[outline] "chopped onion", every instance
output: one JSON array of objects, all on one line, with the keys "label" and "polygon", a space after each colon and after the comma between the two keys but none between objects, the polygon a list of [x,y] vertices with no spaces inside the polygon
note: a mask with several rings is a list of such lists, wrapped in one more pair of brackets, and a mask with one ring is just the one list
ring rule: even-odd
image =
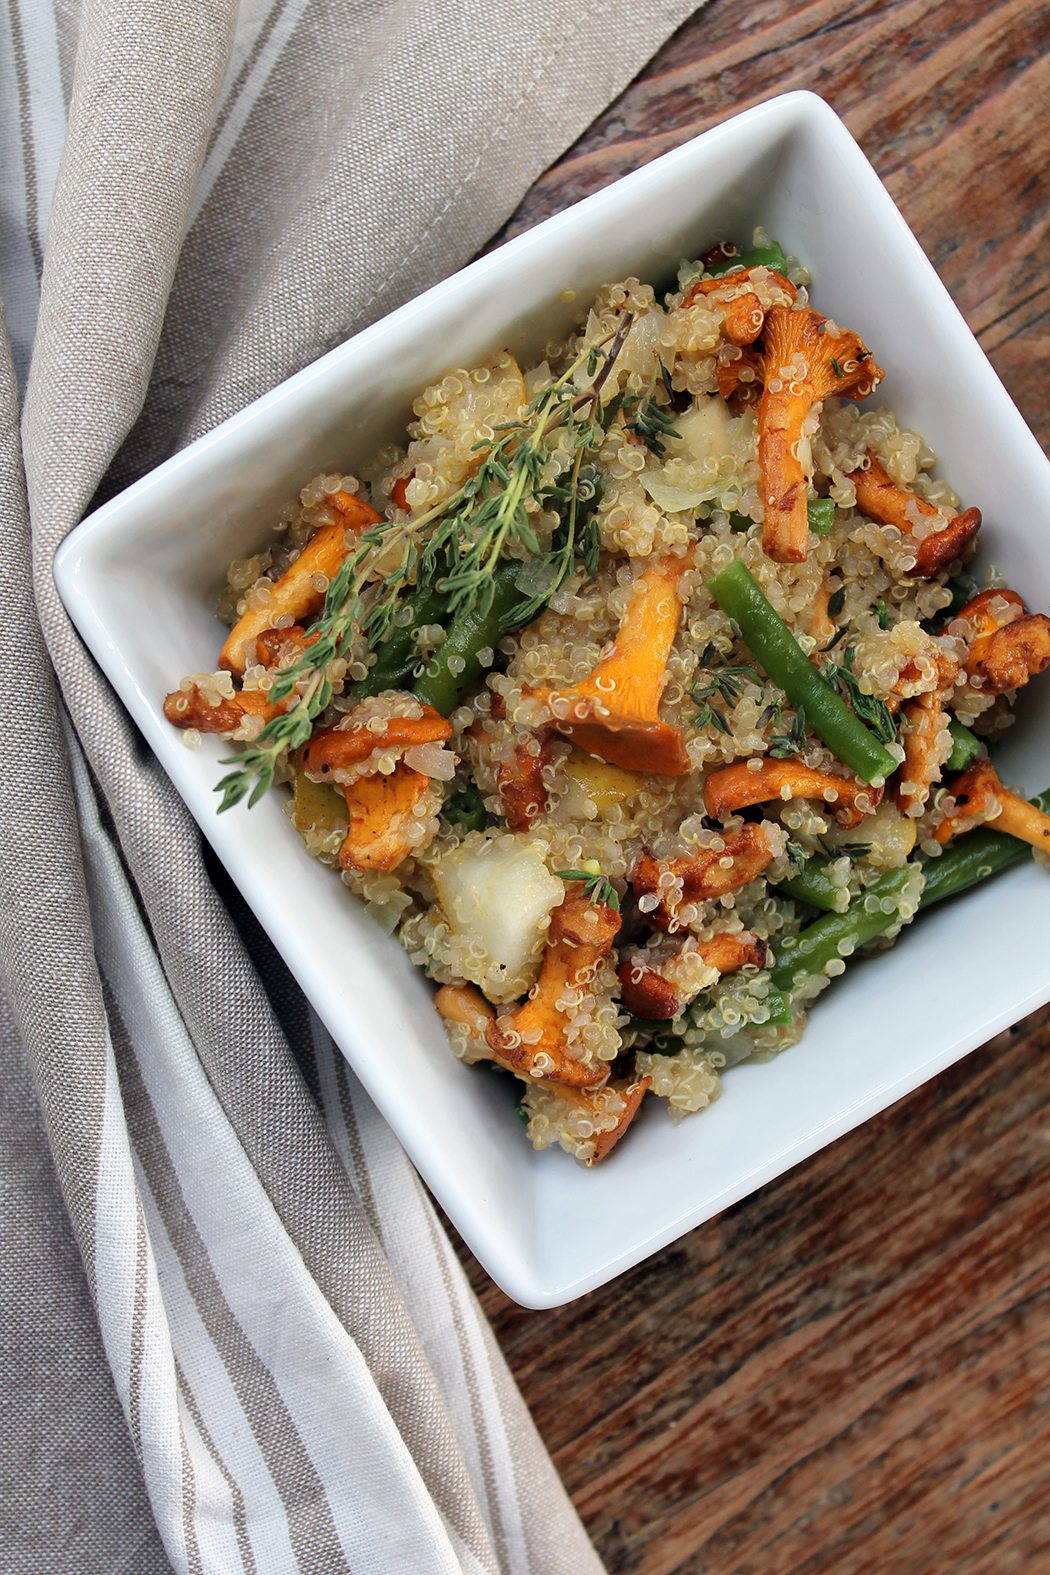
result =
[{"label": "chopped onion", "polygon": [[723,478],[701,489],[678,487],[662,479],[660,475],[642,477],[645,489],[654,503],[666,514],[693,510],[703,502],[719,497],[725,491],[726,483]]},{"label": "chopped onion", "polygon": [[442,781],[450,781],[454,777],[458,762],[458,758],[440,744],[431,742],[415,745],[405,751],[404,760],[409,767],[430,778]]}]

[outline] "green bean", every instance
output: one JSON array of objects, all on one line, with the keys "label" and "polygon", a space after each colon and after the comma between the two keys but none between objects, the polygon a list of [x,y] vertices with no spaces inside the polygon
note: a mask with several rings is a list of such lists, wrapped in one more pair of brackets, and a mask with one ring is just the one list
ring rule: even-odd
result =
[{"label": "green bean", "polygon": [[736,560],[708,581],[708,588],[721,607],[739,626],[743,640],[773,683],[779,686],[797,711],[804,710],[806,722],[834,754],[867,782],[881,784],[897,770],[897,763],[812,664],[741,560]]},{"label": "green bean", "polygon": [[[913,878],[914,868],[906,865],[902,868],[888,871],[879,877],[842,913],[827,913],[796,935],[785,938],[776,948],[777,964],[770,975],[774,989],[788,993],[794,988],[797,974],[811,975],[823,973],[828,962],[847,956],[856,948],[880,934],[899,918],[897,901],[904,886]],[[882,911],[882,900],[888,900],[893,904],[889,913]],[[868,897],[875,897],[874,911],[868,911]]]},{"label": "green bean", "polygon": [[981,828],[962,837],[942,855],[928,860],[924,865],[926,882],[920,904],[923,908],[966,889],[1004,868],[1021,860],[1029,850],[1029,845],[1008,835]]},{"label": "green bean", "polygon": [[[929,859],[924,866],[926,881],[920,903],[923,908],[966,889],[1002,869],[1020,861],[1028,854],[1030,845],[1022,840],[983,826],[955,840],[940,857]],[[1031,802],[1046,812],[1050,812],[1050,789],[1032,798]]]},{"label": "green bean", "polygon": [[446,819],[458,826],[465,832],[485,829],[487,815],[481,793],[474,782],[470,781],[443,803],[441,812]]},{"label": "green bean", "polygon": [[421,627],[442,622],[447,610],[447,597],[432,588],[416,589],[404,603],[411,611],[411,621],[405,625],[396,627],[378,650],[378,658],[365,679],[354,685],[353,696],[357,700],[391,689],[399,689],[418,663],[420,655],[416,634]]},{"label": "green bean", "polygon": [[448,629],[445,639],[416,682],[412,691],[416,698],[448,716],[484,669],[478,654],[487,647],[494,650],[500,638],[516,625],[515,610],[526,604],[515,582],[522,572],[523,564],[516,560],[503,560],[493,574],[494,592],[492,603],[485,613],[477,606],[457,614]]},{"label": "green bean", "polygon": [[830,498],[818,498],[807,501],[808,529],[818,536],[825,536],[830,533],[834,520],[835,502]]},{"label": "green bean", "polygon": [[[882,873],[845,912],[827,912],[795,936],[786,937],[776,948],[777,965],[770,972],[771,989],[764,1000],[769,1009],[768,1025],[786,1025],[792,1021],[791,996],[804,977],[823,973],[828,963],[842,959],[898,922],[900,893],[914,874],[913,864]],[[1005,834],[981,828],[958,839],[942,856],[923,862],[925,885],[917,907],[924,908],[970,887],[995,872],[1021,860],[1029,851],[1028,844]],[[670,1055],[679,1054],[686,1042],[671,1032],[670,1024],[635,1020],[634,1026],[653,1033],[652,1049]],[[1050,789],[1031,801],[1050,814]],[[865,899],[870,896],[878,900],[872,913]],[[883,900],[889,899],[890,912],[883,911]],[[781,882],[778,889],[787,890],[789,883]],[[807,864],[807,877],[814,866]]]},{"label": "green bean", "polygon": [[772,1026],[789,1025],[793,1019],[790,997],[787,993],[777,990],[771,990],[765,998],[765,1004],[770,1008],[770,1014],[763,1026]]},{"label": "green bean", "polygon": [[706,273],[715,276],[725,273],[731,269],[764,266],[774,269],[783,274],[787,265],[786,257],[778,243],[774,241],[767,247],[758,247],[736,256],[728,257],[705,269]]},{"label": "green bean", "polygon": [[805,869],[790,878],[777,882],[777,890],[795,899],[832,913],[844,911],[845,887],[834,885],[827,873],[832,861],[814,858],[806,860]]},{"label": "green bean", "polygon": [[965,770],[976,757],[980,748],[980,740],[967,728],[953,717],[949,719],[949,726],[953,742],[952,752],[945,766],[946,771],[957,772]]},{"label": "green bean", "polygon": [[[827,962],[843,955],[839,943],[851,943],[846,953],[886,930],[898,917],[896,906],[889,914],[881,911],[881,899],[898,895],[913,869],[909,866],[880,875],[844,914],[824,914],[796,936],[786,938],[777,948],[777,965],[770,976],[775,990],[790,991],[799,972],[809,975],[823,972]],[[923,862],[925,884],[918,905],[920,910],[968,888],[1001,869],[1021,860],[1029,853],[1029,844],[1003,833],[982,827],[959,838],[940,856]],[[1050,790],[1031,801],[1050,813]],[[879,911],[869,913],[864,899],[870,894],[880,899]]]}]

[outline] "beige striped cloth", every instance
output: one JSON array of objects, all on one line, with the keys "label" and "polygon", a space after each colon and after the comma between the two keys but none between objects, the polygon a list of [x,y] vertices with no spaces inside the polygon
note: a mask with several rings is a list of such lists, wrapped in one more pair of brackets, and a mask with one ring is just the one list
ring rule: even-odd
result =
[{"label": "beige striped cloth", "polygon": [[411,1166],[223,875],[202,851],[199,833],[79,642],[56,596],[50,565],[58,544],[89,507],[313,358],[469,259],[514,209],[531,180],[580,133],[692,8],[691,0],[535,0],[243,0],[0,0],[0,272],[13,360],[0,343],[0,514],[4,836],[0,841],[3,1265],[0,1292],[0,1568],[14,1572],[309,1572],[313,1575],[581,1575],[601,1569]]}]

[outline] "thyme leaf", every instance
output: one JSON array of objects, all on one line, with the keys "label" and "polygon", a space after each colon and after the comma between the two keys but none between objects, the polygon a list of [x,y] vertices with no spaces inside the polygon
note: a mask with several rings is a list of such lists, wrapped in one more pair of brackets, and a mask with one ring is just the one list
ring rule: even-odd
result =
[{"label": "thyme leaf", "polygon": [[566,881],[584,881],[584,892],[592,905],[605,904],[618,913],[620,909],[619,896],[612,884],[601,872],[594,861],[588,861],[583,869],[571,869],[554,871],[556,877]]},{"label": "thyme leaf", "polygon": [[[626,422],[626,427],[640,437],[650,451],[657,458],[662,459],[666,456],[665,437],[675,437],[679,435],[673,421],[664,409],[656,405],[655,388],[657,372],[655,367],[647,398],[636,407],[633,419]],[[666,372],[661,361],[660,368]]]},{"label": "thyme leaf", "polygon": [[823,838],[817,838],[818,842],[824,851],[830,858],[835,859],[845,855],[855,861],[867,856],[871,850],[872,844],[868,843],[830,844]]},{"label": "thyme leaf", "polygon": [[690,687],[689,694],[697,708],[691,724],[696,731],[713,724],[721,733],[729,735],[731,729],[723,712],[710,703],[717,695],[726,706],[733,706],[742,694],[745,682],[759,682],[754,669],[746,664],[735,664],[723,661],[716,645],[712,643],[705,647],[699,659],[698,667],[711,675],[705,684],[698,677]]},{"label": "thyme leaf", "polygon": [[897,728],[892,714],[884,701],[861,691],[858,679],[852,671],[856,647],[848,645],[840,663],[830,660],[823,664],[823,675],[862,721],[871,728],[882,743],[891,743],[897,740]]},{"label": "thyme leaf", "polygon": [[[773,758],[783,759],[803,752],[806,746],[805,729],[806,721],[804,707],[800,705],[786,732],[782,734],[774,734],[770,736],[770,744],[769,755]],[[780,720],[778,707],[777,725],[782,725]]]},{"label": "thyme leaf", "polygon": [[813,855],[809,853],[799,844],[789,840],[786,845],[786,850],[791,862],[796,868],[799,875],[804,875],[809,861]]}]

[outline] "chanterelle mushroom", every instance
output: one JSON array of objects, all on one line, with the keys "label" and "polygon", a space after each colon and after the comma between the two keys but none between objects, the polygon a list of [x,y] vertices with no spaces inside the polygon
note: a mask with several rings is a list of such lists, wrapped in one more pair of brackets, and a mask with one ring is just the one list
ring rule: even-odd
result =
[{"label": "chanterelle mushroom", "polygon": [[960,620],[967,620],[974,631],[963,669],[982,693],[993,695],[1021,687],[1050,664],[1050,619],[1043,614],[1027,615],[1023,600],[1015,591],[991,588],[974,597],[957,615]]},{"label": "chanterelle mushroom", "polygon": [[166,695],[163,705],[165,717],[175,726],[184,730],[194,728],[201,732],[232,733],[240,727],[246,716],[260,717],[264,724],[286,710],[288,702],[270,703],[266,689],[236,691],[228,695],[219,693],[203,685],[184,679],[184,686]]},{"label": "chanterelle mushroom", "polygon": [[953,745],[948,716],[943,707],[944,699],[953,686],[958,675],[958,664],[943,651],[936,656],[937,687],[904,702],[899,711],[903,721],[901,736],[904,758],[894,786],[894,795],[900,812],[914,819],[922,815],[932,784],[940,779],[942,767],[950,757]]},{"label": "chanterelle mushroom", "polygon": [[748,823],[715,839],[711,844],[671,860],[656,860],[649,851],[644,851],[630,878],[640,909],[655,928],[672,933],[683,926],[690,910],[705,901],[715,899],[748,884],[762,872],[778,853],[778,844],[770,826]]},{"label": "chanterelle mushroom", "polygon": [[[525,1078],[528,1087],[521,1103],[532,1118],[546,1117],[550,1125],[550,1137],[536,1133],[541,1148],[557,1140],[587,1167],[606,1157],[630,1125],[651,1082],[650,1076],[607,1083],[603,1088],[580,1088]],[[468,1063],[489,1058],[513,1070],[511,1064],[493,1050],[485,1037],[494,1015],[492,1005],[472,986],[443,986],[435,995],[435,1006],[448,1026],[453,1052]]]},{"label": "chanterelle mushroom", "polygon": [[517,745],[510,759],[501,763],[496,778],[508,829],[513,832],[527,831],[537,817],[547,811],[549,796],[543,772],[560,753],[564,754],[569,746],[549,734],[548,730],[542,730],[533,738]]},{"label": "chanterelle mushroom", "polygon": [[768,951],[765,941],[745,930],[732,933],[722,933],[702,943],[689,938],[671,957],[654,960],[647,947],[629,954],[618,966],[622,1005],[635,1017],[656,1021],[673,1019],[685,1009],[700,991],[722,974],[734,972],[745,966],[765,967]]},{"label": "chanterelle mushroom", "polygon": [[856,778],[848,779],[834,774],[817,771],[797,761],[764,758],[754,770],[750,762],[739,762],[714,772],[705,781],[704,796],[707,813],[714,818],[721,818],[748,806],[777,799],[808,798],[821,800],[843,829],[854,827],[877,807],[885,791]]},{"label": "chanterelle mushroom", "polygon": [[671,776],[686,773],[690,764],[682,732],[659,719],[658,708],[665,681],[667,661],[678,628],[683,604],[677,591],[683,574],[692,564],[671,553],[652,559],[644,574],[635,582],[634,593],[621,622],[612,651],[601,659],[589,676],[566,690],[539,690],[536,697],[545,701],[551,714],[550,727],[591,754],[631,770]]},{"label": "chanterelle mushroom", "polygon": [[731,345],[744,346],[752,344],[762,332],[767,308],[773,304],[793,304],[797,296],[796,288],[788,279],[774,269],[760,265],[707,279],[694,281],[684,296],[683,307],[687,308],[700,296],[706,297],[708,307],[721,307],[724,311],[722,331],[725,338]]},{"label": "chanterelle mushroom", "polygon": [[248,608],[231,631],[220,653],[219,667],[242,675],[254,651],[257,638],[278,616],[289,615],[298,620],[318,612],[324,603],[325,593],[315,582],[322,577],[326,583],[334,576],[348,551],[347,536],[352,540],[369,525],[378,523],[382,518],[372,507],[361,499],[341,491],[325,499],[336,518],[330,523],[323,525],[273,587],[267,605],[257,608]]},{"label": "chanterelle mushroom", "polygon": [[556,1141],[587,1169],[606,1158],[632,1122],[652,1081],[651,1076],[611,1082],[599,1090],[577,1089],[559,1085],[530,1083],[522,1099],[522,1108],[529,1116],[529,1134],[535,1146],[541,1149]]},{"label": "chanterelle mushroom", "polygon": [[344,869],[357,872],[372,871],[389,872],[432,839],[437,829],[440,798],[429,778],[400,761],[391,774],[378,773],[360,777],[343,788],[349,814],[349,828],[340,852],[340,863]]},{"label": "chanterelle mushroom", "polygon": [[[234,690],[232,675],[225,668],[217,673],[197,675],[183,680],[179,688],[166,696],[163,707],[166,718],[178,728],[230,735],[240,728],[246,717],[260,718],[260,726],[285,712],[295,697],[274,703],[269,699],[269,689],[257,685],[241,690]],[[299,625],[286,628],[266,627],[258,636],[255,643],[255,664],[273,671],[301,656],[305,646],[312,642]]]},{"label": "chanterelle mushroom", "polygon": [[455,757],[448,756],[448,772],[439,769],[443,753],[440,747],[452,732],[451,724],[433,709],[409,696],[392,691],[366,699],[336,725],[309,740],[300,751],[300,767],[310,780],[340,786],[346,799],[350,825],[339,858],[344,869],[391,871],[411,853],[423,849],[436,833],[441,796],[431,779],[455,772]]},{"label": "chanterelle mushroom", "polygon": [[1003,787],[991,762],[981,757],[951,784],[951,807],[934,832],[935,839],[943,845],[957,835],[985,823],[992,823],[994,828],[1050,853],[1050,817],[1034,805]]},{"label": "chanterelle mushroom", "polygon": [[359,774],[356,770],[377,751],[408,749],[427,744],[441,744],[451,736],[452,724],[431,706],[405,696],[393,702],[402,709],[385,715],[378,707],[384,697],[372,697],[344,716],[338,724],[316,735],[303,746],[300,759],[304,770],[317,780],[347,781]]},{"label": "chanterelle mushroom", "polygon": [[567,993],[592,984],[596,971],[609,954],[620,925],[620,915],[606,903],[589,901],[584,890],[574,883],[568,888],[563,903],[553,910],[540,976],[527,1001],[514,1012],[496,1018],[486,1029],[487,1042],[503,1062],[525,1076],[581,1088],[603,1082],[609,1071],[604,1061],[592,1066],[572,1056],[568,1041],[569,1015],[560,1003]]},{"label": "chanterelle mushroom", "polygon": [[[916,561],[913,573],[919,578],[933,578],[939,570],[958,558],[980,529],[982,516],[979,509],[971,508],[943,523],[944,515],[912,490],[895,483],[872,452],[867,450],[868,465],[850,472],[848,478],[854,484],[858,508],[872,520],[893,526],[916,540]],[[941,528],[933,528],[931,522],[940,522]]]},{"label": "chanterelle mushroom", "polygon": [[806,559],[808,523],[807,498],[807,453],[809,445],[803,426],[812,411],[832,395],[847,395],[859,399],[869,396],[885,376],[857,334],[841,329],[810,307],[795,309],[778,305],[767,311],[764,330],[762,368],[764,388],[758,412],[758,455],[762,476],[761,486],[764,509],[763,546],[767,555],[778,562],[800,562]]}]

